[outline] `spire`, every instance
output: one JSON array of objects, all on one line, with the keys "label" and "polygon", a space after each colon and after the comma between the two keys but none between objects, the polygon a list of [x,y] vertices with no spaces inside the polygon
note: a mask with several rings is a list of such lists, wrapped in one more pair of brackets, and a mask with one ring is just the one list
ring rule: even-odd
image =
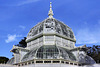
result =
[{"label": "spire", "polygon": [[53,14],[52,7],[52,2],[50,2],[50,9],[48,14],[49,18],[53,18]]}]

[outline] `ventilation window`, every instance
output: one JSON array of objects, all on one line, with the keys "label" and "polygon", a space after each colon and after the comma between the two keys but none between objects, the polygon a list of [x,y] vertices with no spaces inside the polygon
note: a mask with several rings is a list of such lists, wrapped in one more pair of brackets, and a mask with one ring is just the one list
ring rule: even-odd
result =
[{"label": "ventilation window", "polygon": [[76,65],[78,64],[73,64]]},{"label": "ventilation window", "polygon": [[20,65],[21,64],[17,65],[20,66]]},{"label": "ventilation window", "polygon": [[69,62],[66,62],[66,64],[69,64]]},{"label": "ventilation window", "polygon": [[31,64],[31,62],[28,62],[28,64]]},{"label": "ventilation window", "polygon": [[73,65],[73,63],[69,63],[72,65]]},{"label": "ventilation window", "polygon": [[81,66],[81,64],[78,64],[78,66]]},{"label": "ventilation window", "polygon": [[22,65],[23,67],[23,64]]},{"label": "ventilation window", "polygon": [[43,61],[36,61],[36,63],[43,63]]},{"label": "ventilation window", "polygon": [[27,65],[27,63],[24,64]]},{"label": "ventilation window", "polygon": [[60,61],[53,61],[53,63],[60,63]]},{"label": "ventilation window", "polygon": [[61,61],[61,63],[64,63],[64,61]]},{"label": "ventilation window", "polygon": [[35,61],[32,61],[32,65],[34,62]]},{"label": "ventilation window", "polygon": [[51,63],[51,61],[44,61],[44,63]]}]

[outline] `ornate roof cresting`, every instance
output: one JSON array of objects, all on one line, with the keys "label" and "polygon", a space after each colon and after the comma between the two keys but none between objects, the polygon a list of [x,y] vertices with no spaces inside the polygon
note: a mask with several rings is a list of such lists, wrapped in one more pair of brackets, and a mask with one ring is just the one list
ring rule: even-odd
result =
[{"label": "ornate roof cresting", "polygon": [[54,16],[52,9],[52,2],[50,2],[50,9],[48,14],[49,18],[53,18],[53,14]]}]

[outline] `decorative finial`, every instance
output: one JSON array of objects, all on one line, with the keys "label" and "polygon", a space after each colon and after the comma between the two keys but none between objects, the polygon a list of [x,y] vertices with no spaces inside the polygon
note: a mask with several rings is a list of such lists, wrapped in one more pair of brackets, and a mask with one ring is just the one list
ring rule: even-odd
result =
[{"label": "decorative finial", "polygon": [[53,18],[53,14],[52,7],[52,2],[50,2],[50,9],[48,14],[49,18]]}]

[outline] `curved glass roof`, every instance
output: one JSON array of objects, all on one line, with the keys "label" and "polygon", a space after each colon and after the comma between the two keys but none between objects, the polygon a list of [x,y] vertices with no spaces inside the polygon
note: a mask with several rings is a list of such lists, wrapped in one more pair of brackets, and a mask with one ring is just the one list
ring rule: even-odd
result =
[{"label": "curved glass roof", "polygon": [[44,45],[38,48],[36,48],[27,53],[23,58],[22,61],[26,61],[34,59],[64,59],[69,60],[76,61],[76,59],[73,53],[72,53],[68,50],[65,48],[54,45]]},{"label": "curved glass roof", "polygon": [[7,64],[13,64],[14,62],[14,57],[12,58],[9,60],[8,60]]},{"label": "curved glass roof", "polygon": [[53,30],[57,33],[61,35],[63,35],[72,39],[74,39],[74,34],[71,28],[66,25],[60,21],[59,21],[54,18],[47,18],[47,19],[38,24],[32,28],[28,34],[27,38],[38,34],[42,32],[46,29],[48,29],[50,30],[48,31]]},{"label": "curved glass roof", "polygon": [[95,63],[94,59],[87,55],[84,56],[84,54],[79,54],[79,62],[87,64],[95,64],[96,62]]},{"label": "curved glass roof", "polygon": [[23,61],[31,60],[35,58],[35,54],[36,54],[38,48],[35,48],[33,49],[24,56],[22,60]]}]

